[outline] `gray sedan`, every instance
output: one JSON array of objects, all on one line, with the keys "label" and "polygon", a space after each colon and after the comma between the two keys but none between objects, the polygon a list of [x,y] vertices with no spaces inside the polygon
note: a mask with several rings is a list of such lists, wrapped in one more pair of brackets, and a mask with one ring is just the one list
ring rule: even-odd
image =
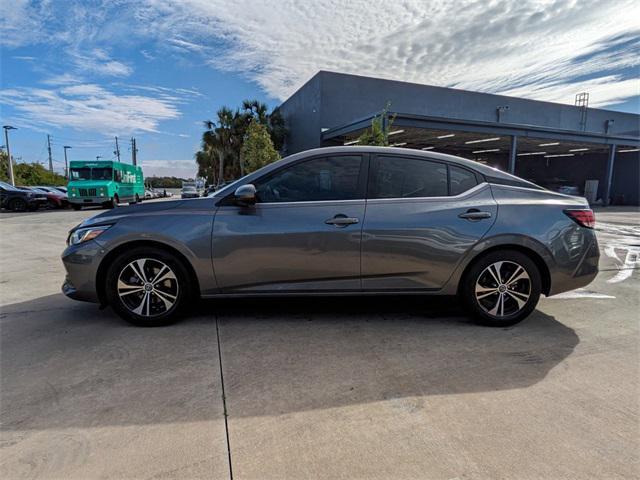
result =
[{"label": "gray sedan", "polygon": [[552,192],[519,178],[468,160],[432,152],[380,147],[329,147],[296,154],[267,166],[219,190],[211,197],[130,206],[101,213],[72,229],[62,258],[68,273],[62,291],[71,298],[109,305],[126,320],[145,327],[173,323],[188,304],[198,298],[258,296],[411,294],[416,295],[458,295],[474,319],[485,325],[506,326],[522,320],[534,309],[541,294],[548,296],[587,285],[597,275],[599,253],[594,232],[594,216],[585,199]]}]

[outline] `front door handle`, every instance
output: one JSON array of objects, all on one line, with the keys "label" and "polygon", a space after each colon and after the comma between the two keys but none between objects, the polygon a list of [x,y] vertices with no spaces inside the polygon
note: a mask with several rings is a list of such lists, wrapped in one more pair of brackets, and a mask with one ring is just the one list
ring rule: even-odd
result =
[{"label": "front door handle", "polygon": [[475,209],[469,209],[467,212],[459,214],[458,217],[463,219],[472,220],[477,220],[489,218],[492,216],[490,212],[482,211]]},{"label": "front door handle", "polygon": [[358,218],[352,217],[348,217],[343,214],[339,214],[331,218],[326,220],[324,224],[333,225],[339,227],[345,227],[352,224],[356,224],[359,222]]}]

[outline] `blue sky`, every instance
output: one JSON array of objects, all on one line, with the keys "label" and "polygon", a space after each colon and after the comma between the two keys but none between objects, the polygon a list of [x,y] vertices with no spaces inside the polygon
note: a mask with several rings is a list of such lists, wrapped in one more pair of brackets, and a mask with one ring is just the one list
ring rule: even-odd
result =
[{"label": "blue sky", "polygon": [[52,134],[55,168],[63,168],[63,145],[71,145],[70,158],[113,158],[113,135],[121,139],[121,154],[129,159],[128,139],[135,135],[146,174],[190,175],[195,171],[193,156],[198,147],[203,120],[213,118],[220,105],[238,106],[243,99],[255,98],[275,107],[320,69],[512,95],[572,104],[576,93],[589,90],[592,106],[640,113],[639,59],[640,35],[635,19],[640,18],[639,2],[619,2],[548,0],[434,1],[410,0],[387,2],[381,0],[321,1],[117,0],[0,0],[0,31],[1,61],[0,120],[20,128],[11,134],[12,153],[26,161],[46,161],[46,133]]}]

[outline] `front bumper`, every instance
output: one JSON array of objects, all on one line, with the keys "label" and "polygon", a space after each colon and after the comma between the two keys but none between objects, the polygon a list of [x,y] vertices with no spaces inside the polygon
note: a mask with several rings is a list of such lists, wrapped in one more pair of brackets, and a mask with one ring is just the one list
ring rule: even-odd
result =
[{"label": "front bumper", "polygon": [[67,297],[77,300],[99,303],[100,301],[97,289],[97,273],[99,265],[107,252],[96,242],[92,240],[80,244],[68,246],[62,254],[61,258],[66,271],[66,276],[62,287],[62,291]]},{"label": "front bumper", "polygon": [[110,198],[106,197],[74,197],[67,200],[72,205],[91,206],[95,206],[102,205],[105,203],[110,201]]}]

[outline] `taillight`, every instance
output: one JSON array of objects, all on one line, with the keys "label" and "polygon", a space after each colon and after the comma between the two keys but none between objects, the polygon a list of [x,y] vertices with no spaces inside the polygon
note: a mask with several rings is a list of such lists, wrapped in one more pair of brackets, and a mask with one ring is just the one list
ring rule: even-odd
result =
[{"label": "taillight", "polygon": [[565,209],[564,213],[577,223],[584,227],[593,229],[595,226],[595,217],[594,212],[590,209]]}]

